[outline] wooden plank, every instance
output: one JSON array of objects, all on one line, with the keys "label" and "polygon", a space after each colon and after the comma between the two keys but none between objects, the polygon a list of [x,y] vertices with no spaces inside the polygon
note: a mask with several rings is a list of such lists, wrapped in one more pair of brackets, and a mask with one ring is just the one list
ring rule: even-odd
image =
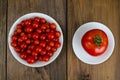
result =
[{"label": "wooden plank", "polygon": [[[14,58],[8,48],[7,57],[7,79],[10,80],[23,80],[21,79],[28,80],[66,80],[66,45],[65,43],[61,53],[57,59],[52,63],[49,65],[45,67],[39,68],[33,68],[27,67],[21,64]],[[66,5],[66,0],[16,0],[8,0],[8,25],[7,32],[9,32],[10,28],[15,20],[19,18],[21,16],[27,13],[34,12],[41,12],[49,15],[58,21],[58,22],[61,26],[62,29],[64,33],[64,41],[66,44]]]},{"label": "wooden plank", "polygon": [[[119,80],[120,78],[120,69],[119,71],[120,63],[120,56],[119,52],[120,36],[119,38],[120,32],[120,13],[120,9],[119,0],[84,0],[67,0],[68,5],[67,6],[67,13],[68,37],[68,48],[67,52],[69,53],[67,56],[68,70],[67,68],[68,73],[67,71],[68,80]],[[90,21],[97,21],[102,23],[106,25],[110,28],[114,35],[116,43],[114,51],[111,57],[105,62],[101,64],[93,66],[94,65],[89,65],[82,62],[76,57],[73,51],[72,46],[72,41],[73,35],[79,26]]]},{"label": "wooden plank", "polygon": [[6,44],[7,46],[6,41],[6,34],[7,36],[6,32],[6,28],[7,24],[6,26],[6,21],[7,15],[6,17],[7,7],[7,0],[0,0],[0,80],[6,80],[6,50],[7,50],[6,46],[7,48]]}]

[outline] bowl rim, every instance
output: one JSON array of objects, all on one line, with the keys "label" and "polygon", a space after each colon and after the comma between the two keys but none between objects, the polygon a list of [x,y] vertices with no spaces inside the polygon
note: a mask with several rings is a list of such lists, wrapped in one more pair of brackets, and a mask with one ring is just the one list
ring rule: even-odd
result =
[{"label": "bowl rim", "polygon": [[[8,43],[9,49],[11,53],[18,62],[25,65],[29,67],[42,67],[47,65],[53,62],[53,60],[54,62],[57,57],[58,57],[62,50],[63,46],[63,34],[62,29],[58,23],[55,19],[48,15],[43,13],[33,12],[34,13],[29,13],[25,14],[17,19],[12,25],[10,28],[8,35]],[[56,52],[55,51],[53,56],[52,54],[52,56],[48,62],[37,62],[33,64],[29,64],[24,60],[23,60],[19,57],[18,56],[17,52],[15,52],[15,51],[11,45],[10,42],[11,44],[11,37],[15,29],[17,24],[18,24],[22,21],[27,19],[37,17],[37,16],[43,18],[45,18],[47,22],[51,22],[55,23],[57,27],[55,28],[61,32],[61,36],[60,36],[59,40],[61,43],[60,49],[59,47]],[[41,65],[37,65],[41,63],[42,63]],[[26,18],[27,17],[29,18]]]}]

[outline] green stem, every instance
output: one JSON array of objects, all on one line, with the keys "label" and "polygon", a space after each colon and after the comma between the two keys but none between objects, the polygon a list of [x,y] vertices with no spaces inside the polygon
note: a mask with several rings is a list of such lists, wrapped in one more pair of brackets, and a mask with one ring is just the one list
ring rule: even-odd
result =
[{"label": "green stem", "polygon": [[98,46],[100,46],[100,45],[102,42],[102,38],[98,35],[96,35],[94,39],[94,43]]}]

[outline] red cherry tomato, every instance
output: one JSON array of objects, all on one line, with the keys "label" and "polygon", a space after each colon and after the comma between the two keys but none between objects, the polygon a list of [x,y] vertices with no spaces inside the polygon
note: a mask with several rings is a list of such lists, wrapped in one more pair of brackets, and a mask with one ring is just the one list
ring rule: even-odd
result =
[{"label": "red cherry tomato", "polygon": [[11,45],[14,47],[18,46],[17,45],[17,43],[18,42],[15,41],[11,42]]},{"label": "red cherry tomato", "polygon": [[55,23],[51,23],[50,26],[51,29],[56,29],[56,27]]},{"label": "red cherry tomato", "polygon": [[35,39],[34,42],[35,45],[37,45],[41,42],[37,39]]},{"label": "red cherry tomato", "polygon": [[13,35],[12,38],[13,41],[16,41],[18,39],[16,35]]},{"label": "red cherry tomato", "polygon": [[53,32],[49,32],[47,35],[48,39],[51,40],[55,38],[53,37],[55,37]]},{"label": "red cherry tomato", "polygon": [[51,57],[53,54],[53,52],[51,51],[47,51],[47,55]]},{"label": "red cherry tomato", "polygon": [[35,32],[32,34],[32,38],[34,39],[38,39],[39,37],[39,33]]},{"label": "red cherry tomato", "polygon": [[23,30],[19,28],[17,29],[16,30],[17,34],[20,34],[22,31]]},{"label": "red cherry tomato", "polygon": [[23,41],[20,45],[20,48],[23,49],[27,48],[27,44],[24,42]]},{"label": "red cherry tomato", "polygon": [[26,50],[27,54],[32,54],[32,50],[30,49],[28,49]]},{"label": "red cherry tomato", "polygon": [[27,56],[27,63],[31,64],[35,63],[35,58],[33,56],[29,56],[28,58]]},{"label": "red cherry tomato", "polygon": [[38,52],[34,51],[32,52],[32,56],[38,56]]},{"label": "red cherry tomato", "polygon": [[94,56],[98,56],[104,53],[108,46],[108,39],[106,33],[101,30],[97,29],[92,29],[94,30],[91,30],[85,33],[83,37],[82,36],[82,41],[81,42],[83,47],[90,55]]},{"label": "red cherry tomato", "polygon": [[40,22],[40,18],[38,17],[36,17],[35,16],[34,21],[39,22]]},{"label": "red cherry tomato", "polygon": [[27,40],[28,39],[27,35],[22,35],[24,36],[21,36],[22,41],[23,40]]},{"label": "red cherry tomato", "polygon": [[55,34],[56,37],[60,37],[61,35],[62,34],[58,31],[56,31]]},{"label": "red cherry tomato", "polygon": [[19,47],[15,47],[15,51],[19,53],[20,52],[20,48]]},{"label": "red cherry tomato", "polygon": [[41,53],[42,47],[38,46],[37,46],[35,47],[35,51],[39,53],[40,51]]},{"label": "red cherry tomato", "polygon": [[18,42],[22,42],[23,40],[20,36],[18,39]]},{"label": "red cherry tomato", "polygon": [[25,28],[25,32],[30,33],[34,30],[33,29],[32,26],[26,26]]},{"label": "red cherry tomato", "polygon": [[30,39],[27,39],[26,42],[26,44],[30,44],[31,43]]},{"label": "red cherry tomato", "polygon": [[54,41],[50,41],[49,44],[52,48],[55,44]]},{"label": "red cherry tomato", "polygon": [[38,28],[39,27],[39,23],[35,21],[32,23],[33,28]]},{"label": "red cherry tomato", "polygon": [[47,51],[51,50],[51,46],[47,45],[46,48]]},{"label": "red cherry tomato", "polygon": [[27,26],[31,25],[32,21],[33,20],[29,19],[25,21],[25,25]]},{"label": "red cherry tomato", "polygon": [[22,27],[21,23],[20,25],[19,23],[17,26],[18,29],[21,29]]},{"label": "red cherry tomato", "polygon": [[43,61],[43,57],[41,56],[39,56],[38,59],[39,61]]},{"label": "red cherry tomato", "polygon": [[61,46],[61,43],[57,41],[56,43],[55,41],[55,47],[58,48]]},{"label": "red cherry tomato", "polygon": [[20,58],[26,60],[27,56],[26,52],[22,52],[21,54],[20,52]]},{"label": "red cherry tomato", "polygon": [[56,47],[52,47],[51,49],[54,53],[57,49]]},{"label": "red cherry tomato", "polygon": [[43,56],[43,61],[47,62],[50,58],[50,56],[46,55]]},{"label": "red cherry tomato", "polygon": [[40,44],[40,45],[42,48],[46,46],[46,42],[45,41],[41,41]]},{"label": "red cherry tomato", "polygon": [[40,22],[42,23],[46,23],[46,20],[43,18],[41,18]]},{"label": "red cherry tomato", "polygon": [[37,28],[36,31],[37,32],[40,34],[42,32],[41,28]]},{"label": "red cherry tomato", "polygon": [[46,39],[46,35],[45,34],[41,34],[40,36],[40,40],[45,40]]},{"label": "red cherry tomato", "polygon": [[46,53],[46,49],[42,49],[40,53],[41,55],[45,55]]}]

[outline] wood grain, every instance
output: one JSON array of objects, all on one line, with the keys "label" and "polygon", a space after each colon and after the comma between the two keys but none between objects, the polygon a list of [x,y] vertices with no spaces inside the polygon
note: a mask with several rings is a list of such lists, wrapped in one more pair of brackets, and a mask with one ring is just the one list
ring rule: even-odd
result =
[{"label": "wood grain", "polygon": [[[67,53],[69,53],[67,56],[67,61],[68,65],[67,69],[68,73],[67,71],[68,80],[119,80],[120,78],[120,69],[119,71],[120,63],[120,56],[119,47],[120,42],[119,38],[120,32],[120,15],[119,17],[120,11],[120,4],[119,6],[120,1],[118,0],[83,0],[67,0],[68,5],[67,6],[67,20],[68,38]],[[108,28],[110,28],[114,35],[115,39],[115,43],[116,43],[114,51],[111,57],[105,62],[101,64],[97,65],[89,65],[82,62],[75,56],[72,47],[72,41],[73,35],[79,26],[87,22],[91,22],[89,21],[95,21],[100,22],[108,26]]]},{"label": "wood grain", "polygon": [[[7,57],[7,80],[39,80],[66,80],[66,45],[65,43],[61,53],[57,59],[52,63],[49,65],[45,67],[39,68],[33,68],[27,67],[21,64],[14,58],[8,48]],[[8,33],[10,29],[15,20],[22,16],[23,15],[27,13],[34,12],[41,12],[49,15],[55,19],[56,20],[57,20],[61,27],[64,33],[64,41],[66,44],[66,5],[65,7],[66,1],[64,0],[32,0],[8,0],[8,17],[7,21],[8,27],[7,26],[7,31]]]},{"label": "wood grain", "polygon": [[6,34],[7,36],[6,31],[6,25],[7,27],[6,22],[7,18],[6,20],[7,16],[6,14],[7,12],[7,0],[0,0],[0,80],[5,80],[6,78],[6,51],[7,53],[6,48],[6,44],[7,46],[6,39]]}]

